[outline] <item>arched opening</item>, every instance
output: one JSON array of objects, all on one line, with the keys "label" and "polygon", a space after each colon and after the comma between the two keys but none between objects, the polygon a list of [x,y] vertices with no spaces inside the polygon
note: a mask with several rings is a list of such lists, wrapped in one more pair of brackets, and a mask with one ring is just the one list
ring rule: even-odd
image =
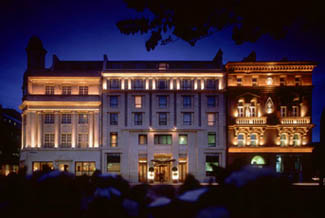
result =
[{"label": "arched opening", "polygon": [[258,155],[254,156],[251,160],[251,165],[258,166],[260,166],[265,165],[265,161],[263,157]]}]

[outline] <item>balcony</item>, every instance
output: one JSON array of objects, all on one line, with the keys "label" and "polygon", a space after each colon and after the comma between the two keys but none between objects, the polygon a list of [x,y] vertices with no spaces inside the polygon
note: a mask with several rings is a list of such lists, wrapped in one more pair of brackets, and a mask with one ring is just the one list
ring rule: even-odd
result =
[{"label": "balcony", "polygon": [[310,124],[310,117],[284,117],[280,118],[280,120],[281,125],[282,124],[289,125],[297,125],[306,124]]},{"label": "balcony", "polygon": [[243,125],[259,125],[266,124],[267,119],[265,118],[267,117],[239,117],[237,118],[236,119],[236,124]]}]

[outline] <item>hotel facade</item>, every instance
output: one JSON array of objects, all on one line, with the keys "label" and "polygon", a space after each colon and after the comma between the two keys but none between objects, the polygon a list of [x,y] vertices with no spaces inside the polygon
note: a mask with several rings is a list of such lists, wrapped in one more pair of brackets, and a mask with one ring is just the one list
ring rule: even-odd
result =
[{"label": "hotel facade", "polygon": [[[260,167],[265,166],[280,167],[277,161],[280,155],[284,154],[302,159],[311,152],[311,93],[312,89],[311,74],[315,64],[308,62],[232,62],[222,65],[222,52],[218,52],[213,61],[111,61],[105,55],[103,61],[61,61],[54,54],[52,66],[45,69],[45,57],[46,51],[38,38],[32,36],[26,49],[28,58],[28,67],[24,74],[22,112],[22,142],[20,164],[28,167],[28,173],[42,169],[45,165],[51,168],[74,173],[78,175],[91,175],[96,168],[104,173],[118,174],[132,182],[162,181],[166,182],[183,181],[189,172],[202,182],[211,180],[213,165],[223,167],[234,162],[238,158],[249,159],[249,163]],[[284,89],[288,97],[281,97]],[[283,168],[287,167],[286,163],[282,162]]]}]

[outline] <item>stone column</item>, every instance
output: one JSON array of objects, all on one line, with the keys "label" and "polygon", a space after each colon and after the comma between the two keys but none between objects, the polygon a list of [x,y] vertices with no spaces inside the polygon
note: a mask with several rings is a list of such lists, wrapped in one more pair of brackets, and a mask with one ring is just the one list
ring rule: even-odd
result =
[{"label": "stone column", "polygon": [[60,142],[59,138],[60,140],[60,121],[59,116],[60,116],[59,112],[56,111],[54,114],[56,115],[54,115],[55,117],[55,137],[54,144],[55,148],[58,148]]},{"label": "stone column", "polygon": [[93,123],[94,119],[93,118],[94,114],[93,112],[89,112],[88,115],[89,120],[88,121],[88,141],[89,139],[88,147],[92,148],[93,146],[93,129],[94,131],[93,125],[94,121]]},{"label": "stone column", "polygon": [[96,111],[94,113],[94,146],[95,148],[99,147],[99,130],[100,132],[99,123],[99,113],[100,112]]},{"label": "stone column", "polygon": [[77,115],[75,111],[73,111],[72,114],[72,133],[71,138],[72,148],[75,148],[77,145]]},{"label": "stone column", "polygon": [[31,129],[30,122],[30,114],[29,112],[25,112],[24,114],[26,121],[26,125],[24,135],[25,133],[25,147],[28,147],[26,148],[30,147],[31,141],[30,143],[31,139],[31,135],[30,130]]},{"label": "stone column", "polygon": [[22,124],[21,139],[21,148],[22,150],[25,146],[25,130],[24,126],[25,128],[25,123],[24,118],[25,116],[22,112],[21,116]]},{"label": "stone column", "polygon": [[41,112],[37,112],[37,119],[38,123],[37,128],[37,147],[40,148],[42,144],[42,128],[43,130],[42,125],[42,114]]}]

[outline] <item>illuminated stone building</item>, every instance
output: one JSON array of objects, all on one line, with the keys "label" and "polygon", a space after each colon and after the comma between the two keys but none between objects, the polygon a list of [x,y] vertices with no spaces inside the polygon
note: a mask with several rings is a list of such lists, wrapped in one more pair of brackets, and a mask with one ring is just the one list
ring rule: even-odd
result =
[{"label": "illuminated stone building", "polygon": [[38,38],[32,37],[27,47],[28,67],[24,75],[22,111],[22,141],[21,164],[27,166],[29,172],[42,169],[45,165],[61,170],[66,170],[77,174],[91,174],[96,168],[105,173],[117,173],[132,182],[155,180],[163,180],[169,182],[176,180],[183,181],[187,173],[192,173],[201,181],[208,181],[212,171],[211,164],[226,166],[226,116],[224,100],[225,79],[220,52],[215,61],[109,61],[105,55],[103,61],[63,61],[54,56],[52,66],[45,69],[44,59],[46,52]]},{"label": "illuminated stone building", "polygon": [[228,157],[227,164],[235,164],[236,162],[244,165],[251,164],[257,166],[268,166],[274,168],[277,172],[287,174],[294,177],[295,181],[310,177],[311,160],[312,120],[312,72],[316,65],[312,62],[290,61],[268,62],[261,62],[247,59],[241,62],[230,62],[226,64],[227,80],[228,146]]}]

